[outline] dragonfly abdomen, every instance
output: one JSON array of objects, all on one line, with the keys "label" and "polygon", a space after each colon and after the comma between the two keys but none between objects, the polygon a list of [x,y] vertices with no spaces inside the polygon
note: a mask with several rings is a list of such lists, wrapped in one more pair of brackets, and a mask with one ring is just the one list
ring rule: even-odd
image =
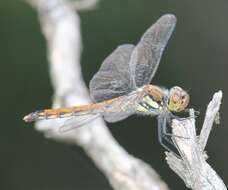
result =
[{"label": "dragonfly abdomen", "polygon": [[[98,103],[85,105],[72,107],[65,108],[49,109],[42,110],[38,111],[36,111],[27,115],[22,119],[27,122],[31,122],[39,120],[61,118],[76,116],[94,113],[98,113],[102,112],[102,108],[103,108],[105,104],[102,102],[103,103]],[[107,101],[107,104],[111,103],[113,101]]]},{"label": "dragonfly abdomen", "polygon": [[39,120],[47,119],[51,119],[60,118],[69,117],[74,115],[74,110],[72,109],[66,109],[68,110],[60,109],[48,109],[44,110],[36,111],[25,116],[24,119],[27,122],[31,122]]}]

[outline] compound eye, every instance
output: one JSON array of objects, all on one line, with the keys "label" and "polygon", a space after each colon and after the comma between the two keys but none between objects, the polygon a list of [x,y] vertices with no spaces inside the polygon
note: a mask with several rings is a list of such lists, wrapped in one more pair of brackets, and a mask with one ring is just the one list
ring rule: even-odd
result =
[{"label": "compound eye", "polygon": [[179,99],[179,98],[178,94],[174,94],[172,99],[174,104],[178,103]]}]

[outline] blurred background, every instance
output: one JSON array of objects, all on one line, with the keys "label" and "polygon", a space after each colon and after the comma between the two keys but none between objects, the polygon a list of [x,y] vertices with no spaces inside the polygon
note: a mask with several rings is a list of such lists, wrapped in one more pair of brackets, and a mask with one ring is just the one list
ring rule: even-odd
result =
[{"label": "blurred background", "polygon": [[[165,51],[159,68],[152,83],[168,87],[178,85],[183,87],[189,91],[191,98],[190,106],[201,112],[197,120],[198,132],[202,124],[206,107],[214,92],[221,89],[224,94],[221,110],[221,124],[213,129],[207,147],[209,162],[223,179],[228,184],[228,150],[226,146],[228,142],[227,114],[228,110],[228,88],[227,84],[228,78],[228,21],[228,0],[205,0],[201,1],[195,0],[170,1],[152,0],[102,0],[99,4],[98,8],[92,11],[80,13],[83,42],[82,66],[83,74],[87,84],[104,59],[116,46],[126,43],[136,43],[147,28],[163,14],[172,13],[176,15],[178,20],[176,29]],[[0,60],[1,64],[0,75],[1,126],[0,137],[0,190],[58,190],[89,189],[106,190],[111,188],[103,175],[94,165],[80,148],[55,142],[44,138],[42,134],[35,131],[32,126],[24,123],[21,118],[29,112],[37,109],[50,107],[53,92],[49,77],[46,53],[46,43],[41,33],[36,13],[25,2],[17,0],[0,0]],[[129,117],[131,118],[115,124],[108,124],[112,133],[122,146],[130,153],[144,160],[155,168],[172,189],[186,189],[183,183],[168,167],[164,160],[164,150],[159,144],[157,139],[156,118]]]}]

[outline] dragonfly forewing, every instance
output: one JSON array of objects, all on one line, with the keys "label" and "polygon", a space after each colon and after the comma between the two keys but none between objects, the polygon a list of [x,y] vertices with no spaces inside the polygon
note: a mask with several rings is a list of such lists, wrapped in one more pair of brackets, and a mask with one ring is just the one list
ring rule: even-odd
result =
[{"label": "dragonfly forewing", "polygon": [[155,74],[157,69],[164,49],[175,27],[176,23],[176,17],[173,15],[169,15],[169,14],[163,16],[145,32],[141,39],[137,45],[134,49],[132,53],[129,65],[130,65],[131,76],[134,78],[135,86],[140,87],[151,82],[152,79]]}]

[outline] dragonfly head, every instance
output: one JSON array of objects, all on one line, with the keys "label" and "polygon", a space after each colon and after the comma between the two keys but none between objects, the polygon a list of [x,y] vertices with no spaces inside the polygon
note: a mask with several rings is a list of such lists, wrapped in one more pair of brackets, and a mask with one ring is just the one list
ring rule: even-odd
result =
[{"label": "dragonfly head", "polygon": [[188,106],[190,97],[189,96],[187,92],[181,88],[177,86],[173,87],[172,87],[169,92],[168,105],[168,109],[173,112],[180,112],[182,111]]}]

